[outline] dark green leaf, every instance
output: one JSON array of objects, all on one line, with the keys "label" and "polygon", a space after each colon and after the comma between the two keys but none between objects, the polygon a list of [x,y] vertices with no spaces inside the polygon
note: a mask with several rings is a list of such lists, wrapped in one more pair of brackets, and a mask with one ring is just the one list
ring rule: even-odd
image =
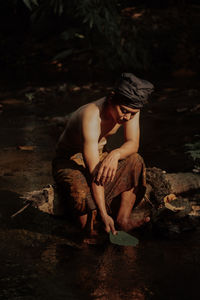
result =
[{"label": "dark green leaf", "polygon": [[31,4],[29,0],[23,0],[24,4],[31,10],[32,10]]},{"label": "dark green leaf", "polygon": [[32,10],[32,4],[36,5],[37,7],[38,5],[38,1],[36,0],[23,0],[24,4],[31,10]]},{"label": "dark green leaf", "polygon": [[109,238],[111,243],[123,246],[136,246],[139,242],[139,240],[131,235],[123,231],[118,231],[116,235],[113,235],[111,231],[109,234]]}]

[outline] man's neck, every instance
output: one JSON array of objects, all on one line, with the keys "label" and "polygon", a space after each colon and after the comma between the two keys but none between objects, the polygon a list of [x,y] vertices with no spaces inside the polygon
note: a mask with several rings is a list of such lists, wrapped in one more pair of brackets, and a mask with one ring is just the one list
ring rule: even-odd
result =
[{"label": "man's neck", "polygon": [[101,117],[102,121],[106,123],[111,126],[112,126],[116,125],[116,122],[113,117],[111,113],[111,104],[108,102],[107,101],[106,96],[103,102],[102,101]]}]

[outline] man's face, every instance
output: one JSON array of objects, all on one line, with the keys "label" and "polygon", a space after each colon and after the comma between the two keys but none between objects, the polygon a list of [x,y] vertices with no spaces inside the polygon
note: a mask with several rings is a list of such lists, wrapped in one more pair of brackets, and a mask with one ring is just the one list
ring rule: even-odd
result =
[{"label": "man's face", "polygon": [[114,105],[114,117],[116,121],[118,124],[122,124],[128,121],[133,118],[136,113],[140,111],[139,109],[135,109],[128,107],[124,105]]}]

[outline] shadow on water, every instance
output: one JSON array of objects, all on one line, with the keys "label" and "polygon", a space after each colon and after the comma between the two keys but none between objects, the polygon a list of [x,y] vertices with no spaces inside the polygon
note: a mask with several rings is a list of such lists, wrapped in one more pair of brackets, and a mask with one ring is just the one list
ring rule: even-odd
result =
[{"label": "shadow on water", "polygon": [[33,208],[29,208],[20,215],[11,220],[10,215],[21,207],[22,202],[19,203],[19,194],[11,192],[3,189],[0,193],[2,200],[0,204],[1,218],[0,227],[1,235],[0,258],[4,262],[1,271],[3,288],[0,292],[1,298],[18,299],[91,299],[143,299],[145,288],[137,263],[138,249],[130,247],[124,247],[114,246],[108,243],[98,245],[82,246],[74,241],[70,235],[70,229],[66,227],[66,221],[58,220]]},{"label": "shadow on water", "polygon": [[[0,194],[2,200],[0,204],[1,218],[0,226],[1,238],[0,250],[1,278],[0,283],[3,287],[0,291],[0,298],[5,299],[121,299],[122,295],[124,300],[135,293],[140,293],[137,268],[135,261],[137,249],[128,247],[122,248],[113,246],[109,244],[88,246],[83,247],[69,239],[67,232],[62,232],[66,226],[66,222],[52,218],[46,214],[38,211],[32,208],[28,209],[14,219],[10,219],[10,215],[19,208],[19,194],[4,190]],[[134,286],[134,291],[129,292],[130,284]]]},{"label": "shadow on water", "polygon": [[[0,250],[1,277],[0,282],[0,299],[73,299],[115,299],[142,299],[194,299],[198,289],[198,279],[200,259],[199,249],[200,243],[199,228],[192,234],[181,235],[177,240],[156,239],[150,235],[139,232],[140,245],[136,247],[120,247],[107,243],[100,245],[82,245],[74,240],[75,231],[73,232],[65,220],[56,219],[33,208],[29,208],[12,220],[10,216],[13,212],[21,207],[19,200],[20,195],[3,189],[0,193],[1,197],[0,209],[1,213],[0,226],[1,237]],[[185,279],[189,284],[184,285]]]},{"label": "shadow on water", "polygon": [[[45,214],[40,212],[33,208],[28,209],[13,219],[9,218],[13,213],[21,207],[22,201],[19,204],[19,194],[4,190],[0,192],[1,203],[0,204],[1,217],[0,215],[0,234],[1,238],[0,249],[0,262],[1,266],[0,289],[0,299],[81,299],[82,297],[89,300],[89,293],[84,288],[80,291],[77,287],[76,272],[73,263],[75,257],[79,257],[81,252],[79,245],[71,240],[58,229],[63,226],[61,220],[56,220]],[[63,269],[63,262],[65,266]]]}]

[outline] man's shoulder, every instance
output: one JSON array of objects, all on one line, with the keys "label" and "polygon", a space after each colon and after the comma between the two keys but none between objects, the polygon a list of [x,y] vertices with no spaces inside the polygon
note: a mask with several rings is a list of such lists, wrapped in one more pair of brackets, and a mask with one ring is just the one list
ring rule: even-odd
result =
[{"label": "man's shoulder", "polygon": [[93,102],[89,103],[83,106],[81,112],[83,119],[87,118],[98,119],[99,116],[100,118],[100,111],[99,107],[96,102]]},{"label": "man's shoulder", "polygon": [[98,109],[95,104],[95,102],[91,102],[81,106],[77,109],[71,113],[67,115],[68,119],[68,120],[72,121],[77,120],[79,120],[85,117],[87,117],[91,114],[92,116],[92,114],[96,114],[97,116],[98,112]]},{"label": "man's shoulder", "polygon": [[91,102],[79,107],[78,109],[71,114],[70,119],[70,124],[74,124],[78,122],[80,122],[84,124],[86,123],[90,123],[92,127],[92,124],[96,124],[96,125],[100,124],[101,118],[101,109],[103,98],[96,101]]}]

